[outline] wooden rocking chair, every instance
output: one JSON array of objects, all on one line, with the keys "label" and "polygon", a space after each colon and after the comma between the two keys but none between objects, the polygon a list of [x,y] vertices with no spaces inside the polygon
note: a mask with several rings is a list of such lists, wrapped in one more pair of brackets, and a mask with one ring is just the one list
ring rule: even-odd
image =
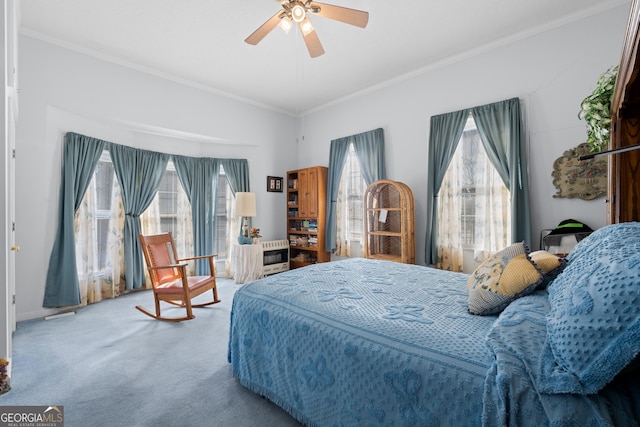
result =
[{"label": "wooden rocking chair", "polygon": [[[179,259],[171,233],[148,236],[138,235],[141,244],[152,284],[155,303],[155,315],[141,306],[136,306],[137,309],[151,317],[161,320],[178,322],[195,318],[192,311],[192,307],[201,307],[214,304],[219,302],[215,276],[214,259],[216,255],[197,256]],[[187,260],[209,259],[210,276],[187,276]],[[186,317],[170,318],[161,316],[160,301],[186,308]],[[197,296],[202,294],[211,289],[213,293],[213,301],[199,304],[192,304],[191,300]]]}]

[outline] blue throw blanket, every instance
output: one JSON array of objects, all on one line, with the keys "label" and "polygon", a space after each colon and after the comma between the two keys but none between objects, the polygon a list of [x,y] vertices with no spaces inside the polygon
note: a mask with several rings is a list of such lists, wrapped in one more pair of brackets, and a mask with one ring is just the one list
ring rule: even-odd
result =
[{"label": "blue throw blanket", "polygon": [[546,394],[539,391],[543,383],[541,376],[541,363],[547,363],[548,358],[544,356],[547,334],[546,317],[550,309],[547,292],[539,291],[511,303],[498,318],[487,336],[487,343],[493,354],[494,360],[487,376],[484,400],[483,420],[485,425],[577,427],[582,426],[637,426],[640,422],[640,369],[633,365],[622,371],[614,381],[597,394],[589,395],[567,394]]},{"label": "blue throw blanket", "polygon": [[273,401],[305,424],[323,426],[475,426],[481,423],[484,380],[491,362],[484,338],[496,317],[471,316],[467,310],[466,275],[412,265],[362,259],[314,265],[273,276],[248,284],[236,292],[231,315],[229,357],[234,373],[243,385]]}]

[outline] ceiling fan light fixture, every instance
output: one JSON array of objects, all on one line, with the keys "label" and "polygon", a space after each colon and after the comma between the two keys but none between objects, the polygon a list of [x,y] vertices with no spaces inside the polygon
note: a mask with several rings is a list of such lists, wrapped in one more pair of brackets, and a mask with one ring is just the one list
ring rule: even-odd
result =
[{"label": "ceiling fan light fixture", "polygon": [[294,21],[298,23],[302,22],[306,17],[306,10],[304,6],[299,3],[294,5],[291,9],[291,16],[293,20]]},{"label": "ceiling fan light fixture", "polygon": [[280,23],[278,24],[282,31],[284,31],[287,35],[288,33],[292,27],[292,20],[288,16],[284,16],[286,17],[281,18]]},{"label": "ceiling fan light fixture", "polygon": [[300,29],[303,35],[305,36],[314,31],[314,28],[311,22],[308,18],[306,18],[298,25],[300,25]]}]

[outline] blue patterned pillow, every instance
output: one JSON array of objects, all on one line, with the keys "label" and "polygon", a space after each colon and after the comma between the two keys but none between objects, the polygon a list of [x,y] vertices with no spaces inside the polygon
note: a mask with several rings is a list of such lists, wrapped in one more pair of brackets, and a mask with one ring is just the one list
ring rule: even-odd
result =
[{"label": "blue patterned pillow", "polygon": [[547,341],[542,353],[540,369],[541,391],[548,393],[568,393],[589,394],[596,393],[607,384],[640,353],[640,222],[611,225],[601,228],[580,242],[568,258],[569,264],[549,287],[550,311],[547,316]]}]

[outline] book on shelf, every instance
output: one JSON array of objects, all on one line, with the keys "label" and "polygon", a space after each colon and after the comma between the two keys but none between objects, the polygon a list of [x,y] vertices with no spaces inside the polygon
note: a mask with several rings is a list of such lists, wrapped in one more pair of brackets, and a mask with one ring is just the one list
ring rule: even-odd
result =
[{"label": "book on shelf", "polygon": [[301,231],[301,221],[299,220],[292,220],[290,223],[289,227],[289,231],[298,232],[296,231]]}]

